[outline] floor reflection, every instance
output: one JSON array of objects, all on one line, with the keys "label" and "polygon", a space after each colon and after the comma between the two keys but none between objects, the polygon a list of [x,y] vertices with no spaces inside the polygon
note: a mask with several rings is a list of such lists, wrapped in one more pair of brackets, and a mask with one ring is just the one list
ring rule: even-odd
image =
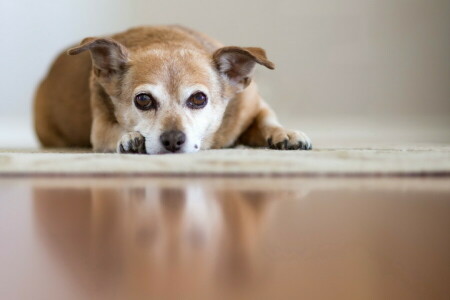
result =
[{"label": "floor reflection", "polygon": [[[124,297],[161,297],[169,293],[173,295],[193,295],[200,291],[203,297],[211,296],[218,290],[240,293],[252,288],[253,283],[264,274],[264,264],[260,261],[259,242],[272,205],[280,196],[274,191],[265,193],[241,190],[213,189],[194,181],[177,186],[167,187],[150,186],[124,187],[55,188],[35,187],[33,193],[36,220],[39,232],[54,255],[60,259],[82,286],[99,297],[110,297],[120,295]],[[212,288],[209,292],[205,287]]]},{"label": "floor reflection", "polygon": [[308,298],[331,299],[385,299],[441,299],[449,295],[450,261],[450,183],[449,179],[401,178],[370,179],[346,178],[138,178],[0,179],[0,238],[3,242],[0,252],[0,262],[4,268],[0,272],[0,299],[281,299]]}]

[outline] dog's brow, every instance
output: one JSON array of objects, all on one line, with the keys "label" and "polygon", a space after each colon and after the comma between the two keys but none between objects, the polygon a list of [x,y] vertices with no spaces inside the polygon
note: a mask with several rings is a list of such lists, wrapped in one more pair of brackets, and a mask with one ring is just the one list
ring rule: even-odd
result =
[{"label": "dog's brow", "polygon": [[176,49],[171,49],[155,48],[151,48],[153,49],[148,49],[142,54],[147,55],[152,55],[160,57],[167,57],[168,55],[172,56],[174,55],[178,55],[182,57],[189,55],[198,56],[199,54],[198,52],[193,49],[186,48]]},{"label": "dog's brow", "polygon": [[153,48],[155,49],[149,49],[144,52],[144,55],[155,55],[159,57],[164,56],[166,54],[167,50],[162,49],[158,48]]}]

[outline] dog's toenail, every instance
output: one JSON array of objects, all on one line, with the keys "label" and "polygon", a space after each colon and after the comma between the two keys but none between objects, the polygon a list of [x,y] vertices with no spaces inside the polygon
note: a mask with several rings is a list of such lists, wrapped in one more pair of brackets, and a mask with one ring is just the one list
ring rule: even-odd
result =
[{"label": "dog's toenail", "polygon": [[283,142],[279,142],[276,144],[276,148],[280,150],[282,150],[284,145],[285,145],[284,140]]}]

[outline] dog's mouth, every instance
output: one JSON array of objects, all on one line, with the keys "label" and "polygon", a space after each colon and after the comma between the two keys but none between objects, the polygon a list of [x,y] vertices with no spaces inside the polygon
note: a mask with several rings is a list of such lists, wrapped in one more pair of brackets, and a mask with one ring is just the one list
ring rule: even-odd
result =
[{"label": "dog's mouth", "polygon": [[185,145],[182,148],[174,150],[168,150],[162,145],[161,144],[158,148],[160,149],[148,149],[146,146],[146,151],[145,149],[147,155],[153,155],[182,154],[198,152],[201,148],[196,143],[193,147],[191,146]]},{"label": "dog's mouth", "polygon": [[[194,145],[194,148],[192,149],[191,150],[182,148],[178,150],[174,151],[169,151],[165,149],[163,149],[153,154],[159,155],[172,154],[177,154],[192,153],[200,151],[198,145]],[[148,153],[151,154],[153,153]]]},{"label": "dog's mouth", "polygon": [[183,151],[177,151],[173,152],[169,151],[160,151],[154,154],[159,155],[164,155],[177,154],[181,154],[186,152]]}]

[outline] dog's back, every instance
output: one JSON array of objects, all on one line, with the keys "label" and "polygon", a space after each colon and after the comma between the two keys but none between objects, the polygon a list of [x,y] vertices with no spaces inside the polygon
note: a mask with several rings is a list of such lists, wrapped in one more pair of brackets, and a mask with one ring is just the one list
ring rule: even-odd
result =
[{"label": "dog's back", "polygon": [[42,145],[46,147],[65,147],[69,146],[78,147],[90,147],[90,134],[92,118],[90,104],[89,78],[91,69],[91,60],[88,53],[75,57],[70,57],[63,52],[54,62],[48,74],[39,86],[35,97],[34,108],[34,118],[36,133]]}]

